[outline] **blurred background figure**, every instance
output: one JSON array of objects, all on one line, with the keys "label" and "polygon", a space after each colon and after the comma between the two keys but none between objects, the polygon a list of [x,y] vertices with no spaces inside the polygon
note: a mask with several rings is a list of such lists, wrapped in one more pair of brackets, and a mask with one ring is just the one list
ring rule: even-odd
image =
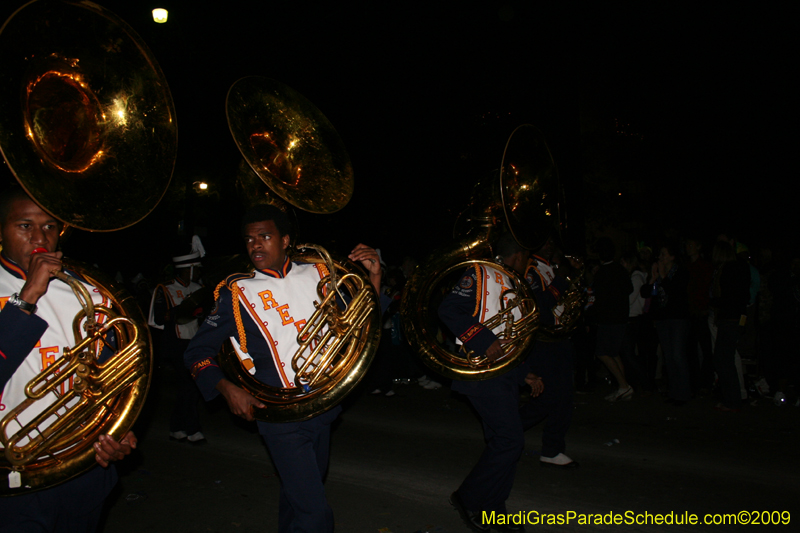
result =
[{"label": "blurred background figure", "polygon": [[737,413],[741,406],[740,386],[735,363],[736,347],[743,331],[746,318],[746,310],[749,299],[750,275],[748,266],[744,261],[737,260],[731,245],[724,241],[716,241],[712,253],[712,259],[715,269],[712,286],[712,297],[710,302],[712,313],[709,322],[716,330],[714,349],[714,363],[719,382],[719,389],[722,395],[722,403],[718,404],[717,409]]},{"label": "blurred background figure", "polygon": [[687,402],[691,397],[686,352],[689,330],[687,284],[688,286],[688,271],[677,263],[678,250],[677,245],[670,243],[661,247],[657,262],[653,264],[648,282],[641,290],[641,296],[651,296],[650,310],[663,352],[668,381],[668,403],[679,406]]},{"label": "blurred background figure", "polygon": [[607,368],[617,382],[617,390],[606,396],[607,401],[630,400],[634,391],[626,379],[624,365],[621,357],[626,334],[629,311],[629,295],[634,290],[629,273],[623,266],[615,262],[616,248],[610,238],[601,238],[596,243],[595,250],[602,262],[593,280],[594,303],[590,311],[595,315],[597,325],[596,356]]},{"label": "blurred background figure", "polygon": [[710,290],[713,273],[713,265],[702,255],[702,244],[699,238],[692,236],[686,239],[685,246],[689,278],[687,290],[688,294],[688,306],[690,325],[690,331],[687,352],[687,359],[690,376],[690,383],[693,393],[700,391],[708,392],[712,388],[714,379],[713,362],[710,333],[708,323]]},{"label": "blurred background figure", "polygon": [[[645,285],[647,277],[639,262],[638,255],[635,251],[629,251],[620,258],[620,263],[629,274],[633,290],[628,297],[629,308],[627,329],[622,352],[623,362],[627,370],[626,377],[631,385],[641,392],[643,391],[649,394],[654,388],[654,372],[655,364],[645,365],[644,358],[648,351],[644,340],[645,326],[649,326],[651,330],[653,325],[644,323],[645,317],[644,312],[646,300],[641,296],[641,288]],[[648,375],[644,372],[645,367],[653,367],[653,373]]]},{"label": "blurred background figure", "polygon": [[169,433],[170,439],[194,443],[206,442],[201,429],[198,412],[200,393],[183,362],[183,354],[199,327],[199,320],[203,314],[202,308],[188,297],[203,288],[198,282],[200,273],[201,257],[206,254],[199,239],[196,235],[193,239],[192,250],[189,254],[173,257],[172,262],[174,277],[157,286],[154,291],[150,306],[149,325],[163,331],[159,348],[162,356],[175,371],[177,381],[176,398],[170,421]]}]

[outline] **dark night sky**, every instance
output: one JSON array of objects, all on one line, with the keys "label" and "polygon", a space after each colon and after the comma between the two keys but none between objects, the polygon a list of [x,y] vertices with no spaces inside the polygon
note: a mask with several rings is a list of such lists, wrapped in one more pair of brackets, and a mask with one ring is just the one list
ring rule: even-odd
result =
[{"label": "dark night sky", "polygon": [[[341,247],[363,241],[383,248],[392,262],[409,252],[420,255],[450,238],[454,217],[465,205],[473,182],[499,165],[505,140],[516,124],[533,123],[545,133],[562,177],[572,218],[587,204],[582,183],[582,133],[605,129],[617,118],[642,137],[643,148],[632,172],[656,193],[647,199],[654,222],[662,225],[698,223],[707,229],[719,222],[744,229],[795,228],[787,159],[790,125],[796,114],[789,106],[789,73],[793,69],[788,12],[735,8],[728,4],[680,9],[670,4],[626,3],[614,7],[553,2],[487,2],[482,5],[402,3],[328,3],[323,7],[302,3],[227,0],[217,12],[193,2],[174,0],[151,6],[146,2],[100,2],[128,22],[147,42],[164,71],[175,101],[179,127],[179,150],[173,184],[205,179],[222,191],[218,200],[198,199],[198,225],[208,226],[211,253],[236,253],[239,240],[229,238],[239,219],[232,187],[239,155],[227,128],[224,105],[227,88],[242,75],[262,75],[280,80],[306,96],[332,121],[346,145],[355,169],[356,191],[350,205],[330,218],[300,214],[302,239],[323,242],[338,234]],[[163,204],[138,226],[113,236],[92,234],[78,242],[105,242],[110,256],[126,253],[159,230],[154,253],[173,254],[173,216]],[[153,6],[170,8],[170,23],[156,26],[148,12]],[[4,19],[11,13],[9,4],[0,13]]]}]

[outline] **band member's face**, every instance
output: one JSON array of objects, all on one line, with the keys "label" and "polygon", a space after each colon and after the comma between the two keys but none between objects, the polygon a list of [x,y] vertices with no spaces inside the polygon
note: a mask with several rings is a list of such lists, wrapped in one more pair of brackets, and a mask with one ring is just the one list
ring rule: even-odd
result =
[{"label": "band member's face", "polygon": [[191,268],[178,268],[175,273],[176,277],[180,279],[185,283],[192,281],[190,278],[192,274]]},{"label": "band member's face", "polygon": [[50,252],[56,251],[60,230],[58,221],[29,199],[18,199],[12,203],[7,219],[3,221],[0,230],[4,254],[20,266],[23,270],[27,271],[29,267],[31,254],[36,248],[43,248]]},{"label": "band member's face", "polygon": [[528,251],[521,251],[514,254],[506,260],[506,265],[516,271],[518,274],[523,275],[527,267],[529,258],[530,255]]},{"label": "band member's face", "polygon": [[281,236],[273,220],[268,220],[245,225],[244,236],[248,254],[254,266],[261,270],[265,269],[280,270],[284,262],[289,241],[289,234]]}]

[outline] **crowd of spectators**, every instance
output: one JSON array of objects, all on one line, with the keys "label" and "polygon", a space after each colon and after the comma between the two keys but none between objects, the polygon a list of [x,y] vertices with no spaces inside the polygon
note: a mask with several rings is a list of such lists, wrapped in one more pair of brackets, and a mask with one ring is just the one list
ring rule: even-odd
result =
[{"label": "crowd of spectators", "polygon": [[[594,245],[595,259],[587,262],[586,276],[587,304],[584,327],[578,334],[586,339],[576,339],[583,370],[576,377],[579,389],[591,389],[601,382],[593,358],[603,362],[608,370],[608,377],[617,387],[606,399],[610,401],[630,400],[635,393],[662,392],[669,403],[679,406],[698,396],[715,395],[719,401],[716,406],[719,411],[738,412],[749,395],[771,396],[777,405],[800,404],[794,389],[798,375],[797,339],[800,323],[800,254],[775,253],[765,247],[756,259],[744,244],[727,234],[719,234],[715,240],[707,243],[695,236],[663,241],[652,247],[643,244],[619,254],[610,254],[614,247],[610,239],[600,237]],[[619,295],[609,291],[607,278],[612,266],[624,268],[630,277],[626,339],[617,352],[608,353],[607,328],[607,308],[611,300],[620,301]]]},{"label": "crowd of spectators", "polygon": [[[610,237],[595,238],[586,254],[583,285],[587,297],[581,325],[571,336],[575,346],[575,382],[578,392],[601,391],[609,402],[626,401],[660,392],[668,403],[679,406],[697,397],[717,396],[719,410],[735,412],[741,409],[745,399],[757,395],[773,398],[776,405],[800,405],[795,387],[798,381],[798,337],[800,333],[800,255],[762,247],[756,256],[742,243],[725,233],[708,242],[695,235],[658,241],[652,245],[618,246]],[[407,255],[399,265],[384,265],[382,341],[366,382],[367,391],[375,395],[394,396],[397,384],[415,383],[427,389],[436,389],[448,381],[423,365],[406,340],[400,311],[401,295],[417,263]],[[141,275],[130,286],[145,307],[152,289],[144,288]],[[607,382],[613,386],[604,392]]]}]

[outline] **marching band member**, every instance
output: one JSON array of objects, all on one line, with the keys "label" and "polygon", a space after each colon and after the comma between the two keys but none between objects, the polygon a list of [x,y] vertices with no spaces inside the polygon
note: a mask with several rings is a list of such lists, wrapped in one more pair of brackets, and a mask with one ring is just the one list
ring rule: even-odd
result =
[{"label": "marching band member", "polygon": [[[565,438],[572,420],[574,391],[573,380],[573,360],[574,348],[571,340],[538,338],[527,361],[531,371],[542,378],[547,384],[547,390],[537,398],[526,403],[521,411],[524,426],[526,430],[544,421],[540,462],[541,466],[552,466],[562,468],[572,468],[580,465],[563,453],[566,447]],[[563,310],[557,306],[558,300],[568,287],[568,282],[555,271],[551,262],[555,249],[552,239],[548,240],[532,257],[526,270],[526,279],[533,290],[540,312],[541,324],[556,324]]]},{"label": "marching band member", "polygon": [[[272,387],[294,387],[291,358],[298,349],[297,334],[314,312],[317,285],[325,274],[323,265],[292,263],[287,256],[290,225],[286,214],[274,206],[257,205],[244,215],[242,226],[247,251],[255,270],[252,274],[234,274],[218,287],[216,305],[195,336],[185,354],[185,361],[206,401],[222,394],[233,413],[249,421],[253,420],[253,407],[265,407],[256,398],[226,379],[217,364],[215,357],[224,342],[230,339],[240,356],[247,353],[252,361],[255,378]],[[333,514],[325,495],[323,480],[328,465],[330,426],[341,410],[340,405],[303,422],[270,423],[258,420],[258,427],[281,478],[279,513],[279,532],[321,533],[333,531]],[[376,291],[380,288],[381,271],[379,258],[374,249],[360,243],[348,257],[366,267]]]},{"label": "marching band member", "polygon": [[[178,324],[176,312],[179,305],[193,293],[201,289],[201,285],[194,281],[196,271],[201,265],[201,246],[194,244],[191,254],[173,257],[175,278],[157,286],[152,296],[148,324],[153,327],[164,331],[161,344],[162,352],[174,367],[179,381],[176,400],[170,419],[169,435],[171,439],[181,441],[185,440],[194,444],[205,442],[205,437],[201,431],[197,405],[201,395],[183,364],[183,354],[199,327],[197,319],[184,324]],[[192,241],[199,244],[199,237],[195,236]]]},{"label": "marching band member", "polygon": [[[514,481],[516,466],[524,447],[524,430],[518,407],[519,387],[526,383],[531,386],[533,397],[538,395],[545,389],[542,380],[537,376],[528,372],[528,366],[524,363],[504,374],[482,381],[453,381],[452,389],[468,397],[481,419],[484,431],[486,446],[478,461],[456,491],[452,493],[450,501],[466,524],[475,531],[489,531],[491,525],[482,523],[482,511],[506,514],[506,503]],[[507,289],[514,288],[511,279],[500,271],[490,267],[475,266],[468,269],[449,295],[445,297],[439,308],[439,316],[448,328],[456,335],[457,341],[476,354],[485,354],[488,359],[495,360],[503,355],[501,342],[494,333],[480,323],[499,311],[501,294]],[[505,266],[522,274],[527,264],[529,252],[520,246],[509,232],[500,237],[497,248]],[[523,531],[523,525],[493,525],[504,531]],[[521,318],[517,310],[514,317]]]},{"label": "marching band member", "polygon": [[[19,187],[7,191],[0,202],[0,234],[3,248],[0,257],[0,388],[0,417],[25,400],[24,386],[45,368],[60,358],[64,347],[75,345],[71,323],[82,307],[68,284],[53,278],[62,267],[62,252],[56,251],[61,224],[32,201]],[[100,518],[104,500],[116,483],[116,470],[108,464],[130,454],[138,442],[133,432],[129,432],[118,442],[108,435],[101,435],[94,445],[98,466],[83,474],[51,488],[0,499],[0,532],[49,531],[81,533],[94,531]],[[41,400],[21,414],[20,419],[24,423],[46,407]],[[87,285],[97,304],[102,303],[102,296]],[[3,472],[3,483],[13,483],[13,473]],[[13,434],[19,426],[12,422],[8,434]]]}]

